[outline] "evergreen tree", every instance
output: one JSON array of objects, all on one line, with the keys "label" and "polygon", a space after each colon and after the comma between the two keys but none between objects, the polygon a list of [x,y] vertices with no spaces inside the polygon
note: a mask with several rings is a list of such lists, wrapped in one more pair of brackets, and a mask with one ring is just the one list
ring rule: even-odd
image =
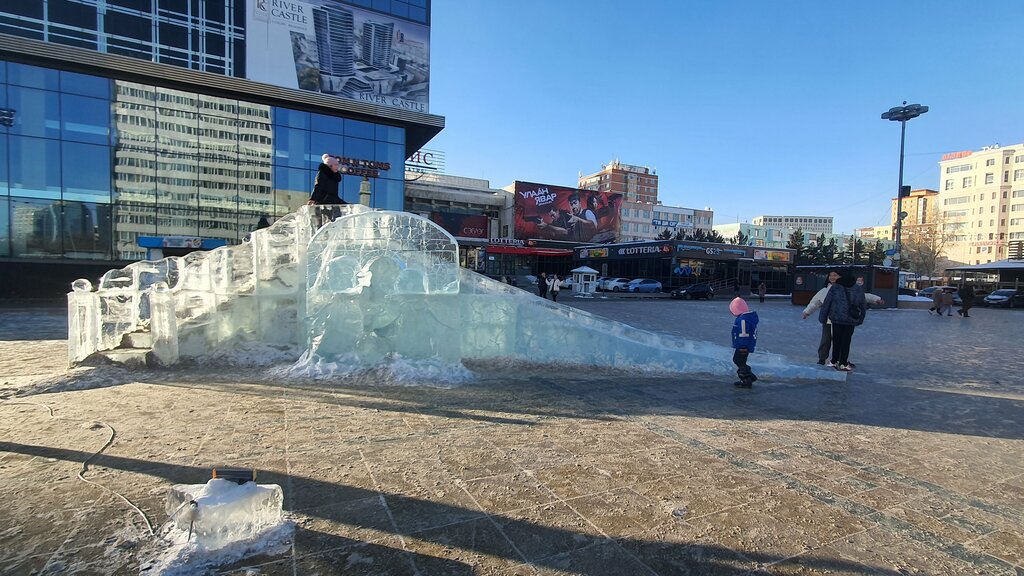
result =
[{"label": "evergreen tree", "polygon": [[668,240],[672,238],[672,233],[671,229],[666,228],[666,229],[661,231],[656,237],[656,239],[663,240]]},{"label": "evergreen tree", "polygon": [[706,234],[707,242],[720,243],[726,243],[725,238],[718,232],[713,230]]},{"label": "evergreen tree", "polygon": [[738,231],[735,237],[729,240],[730,242],[736,245],[745,246],[749,243],[749,236],[745,235],[742,231]]},{"label": "evergreen tree", "polygon": [[689,238],[694,241],[698,241],[703,242],[708,241],[708,235],[703,229],[699,228],[695,228]]},{"label": "evergreen tree", "polygon": [[678,229],[675,233],[674,240],[679,241],[683,241],[688,239],[688,235],[685,229]]},{"label": "evergreen tree", "polygon": [[786,247],[790,249],[796,250],[796,255],[793,262],[798,265],[802,264],[801,260],[803,259],[805,255],[804,234],[802,228],[798,228],[789,235]]},{"label": "evergreen tree", "polygon": [[876,241],[873,248],[869,254],[868,263],[876,265],[881,265],[886,257],[885,250],[880,241]]}]

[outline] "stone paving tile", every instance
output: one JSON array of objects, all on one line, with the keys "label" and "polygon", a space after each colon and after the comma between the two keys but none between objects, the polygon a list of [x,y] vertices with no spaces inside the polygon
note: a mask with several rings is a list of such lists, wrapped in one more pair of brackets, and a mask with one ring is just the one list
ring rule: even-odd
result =
[{"label": "stone paving tile", "polygon": [[805,576],[826,574],[836,576],[901,576],[905,573],[879,567],[871,567],[856,561],[845,558],[833,547],[827,546],[808,551],[794,557],[769,564],[763,568],[751,572],[751,576]]},{"label": "stone paving tile", "polygon": [[608,541],[603,541],[586,548],[551,557],[535,564],[538,574],[545,576],[572,574],[586,574],[590,576],[617,576],[625,574],[641,576],[655,575],[656,573],[617,543]]},{"label": "stone paving tile", "polygon": [[1015,574],[1014,569],[1010,565],[991,557],[973,556],[974,562],[956,558],[934,548],[921,543],[907,535],[894,533],[886,527],[881,526],[856,534],[831,545],[844,556],[874,568],[885,568],[904,574]]},{"label": "stone paving tile", "polygon": [[1024,538],[1018,533],[1000,531],[990,533],[966,544],[968,549],[986,553],[1001,559],[1020,568],[1024,569]]},{"label": "stone paving tile", "polygon": [[490,517],[515,546],[517,551],[528,561],[536,562],[546,558],[589,547],[595,543],[606,539],[592,524],[571,507],[571,503],[555,502],[548,504],[514,511]]},{"label": "stone paving tile", "polygon": [[464,482],[465,489],[482,508],[490,513],[502,513],[536,506],[553,502],[559,500],[558,496],[549,491],[533,476],[524,472],[512,474],[498,475]]}]

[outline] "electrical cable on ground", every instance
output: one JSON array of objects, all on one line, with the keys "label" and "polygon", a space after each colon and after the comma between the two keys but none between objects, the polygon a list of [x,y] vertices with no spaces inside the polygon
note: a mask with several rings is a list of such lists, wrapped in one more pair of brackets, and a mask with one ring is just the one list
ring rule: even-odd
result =
[{"label": "electrical cable on ground", "polygon": [[[108,447],[112,444],[116,436],[116,431],[108,424],[104,422],[97,422],[110,430],[110,436],[104,445],[85,460],[82,465],[82,469],[78,472],[77,477],[84,482],[100,488],[117,496],[136,512],[141,516],[151,536],[155,536],[155,532],[152,525],[144,512],[130,500],[122,494],[103,485],[88,479],[82,475],[88,471],[88,465],[90,461],[100,454]],[[53,410],[50,406],[40,403],[33,402],[4,400],[0,403],[8,405],[32,405],[44,408],[48,410],[50,416],[55,418]]]}]

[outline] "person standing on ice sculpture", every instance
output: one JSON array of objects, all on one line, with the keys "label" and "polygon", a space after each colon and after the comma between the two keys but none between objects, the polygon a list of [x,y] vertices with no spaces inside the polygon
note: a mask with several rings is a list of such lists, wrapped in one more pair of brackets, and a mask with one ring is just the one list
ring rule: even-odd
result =
[{"label": "person standing on ice sculpture", "polygon": [[733,361],[737,368],[737,375],[740,379],[733,385],[743,388],[751,388],[753,383],[758,378],[753,373],[747,362],[748,355],[756,350],[756,335],[759,319],[757,313],[750,310],[744,299],[736,296],[729,304],[729,310],[736,317],[732,330],[732,346],[734,350]]},{"label": "person standing on ice sculpture", "polygon": [[313,205],[324,205],[347,204],[339,195],[339,187],[341,180],[340,163],[337,157],[324,153],[322,157],[322,162],[319,166],[314,185],[308,204]]}]

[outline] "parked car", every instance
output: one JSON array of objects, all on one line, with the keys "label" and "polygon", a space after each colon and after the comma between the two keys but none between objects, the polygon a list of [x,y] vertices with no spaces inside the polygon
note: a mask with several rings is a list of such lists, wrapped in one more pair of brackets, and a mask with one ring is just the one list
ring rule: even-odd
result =
[{"label": "parked car", "polygon": [[616,292],[625,291],[626,287],[630,282],[630,279],[626,278],[609,278],[606,282],[603,289],[606,291],[611,291]]},{"label": "parked car", "polygon": [[560,288],[569,289],[571,290],[573,286],[573,278],[571,276],[560,279]]},{"label": "parked car", "polygon": [[600,291],[604,290],[603,286],[606,281],[609,277],[598,277],[595,283],[596,289],[598,291]]},{"label": "parked car", "polygon": [[949,291],[953,293],[953,305],[961,305],[962,303],[957,287],[951,286],[932,286],[918,291],[917,296],[922,297],[932,298],[935,291],[941,289],[945,291]]},{"label": "parked car", "polygon": [[1011,308],[1024,307],[1024,289],[1001,289],[996,290],[984,297],[983,301],[985,306],[996,307],[1006,307]]},{"label": "parked car", "polygon": [[898,288],[898,295],[918,296],[918,291],[914,289],[908,288]]},{"label": "parked car", "polygon": [[677,288],[670,292],[670,297],[676,299],[685,299],[690,300],[704,298],[702,299],[710,300],[714,298],[714,292],[711,286],[705,283],[691,284]]},{"label": "parked car", "polygon": [[638,278],[631,281],[626,286],[625,291],[638,293],[655,292],[662,292],[662,285],[660,281],[649,279]]}]

